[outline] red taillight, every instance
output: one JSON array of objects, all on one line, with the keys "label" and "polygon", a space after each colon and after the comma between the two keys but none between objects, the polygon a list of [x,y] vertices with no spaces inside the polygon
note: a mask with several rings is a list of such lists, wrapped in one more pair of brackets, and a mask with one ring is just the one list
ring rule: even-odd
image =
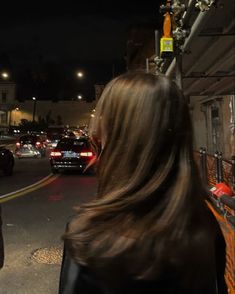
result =
[{"label": "red taillight", "polygon": [[93,155],[93,153],[89,151],[87,152],[81,152],[80,155],[82,157],[92,157]]},{"label": "red taillight", "polygon": [[20,143],[18,141],[16,144],[17,147],[20,147]]},{"label": "red taillight", "polygon": [[59,151],[52,151],[50,154],[51,157],[61,157],[62,155],[63,154]]}]

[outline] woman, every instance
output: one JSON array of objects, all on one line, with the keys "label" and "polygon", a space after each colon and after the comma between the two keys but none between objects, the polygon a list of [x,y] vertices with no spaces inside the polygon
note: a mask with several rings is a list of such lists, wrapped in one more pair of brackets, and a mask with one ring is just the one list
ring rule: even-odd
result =
[{"label": "woman", "polygon": [[90,134],[98,153],[98,195],[97,199],[80,207],[77,216],[69,223],[65,236],[65,253],[61,272],[60,293],[66,294],[77,293],[164,293],[196,294],[227,293],[224,281],[225,251],[224,240],[218,225],[205,202],[206,192],[203,188],[193,159],[192,144],[192,131],[187,104],[181,92],[174,83],[166,77],[143,73],[127,73],[116,78],[107,85],[97,105],[95,115],[90,127]]}]

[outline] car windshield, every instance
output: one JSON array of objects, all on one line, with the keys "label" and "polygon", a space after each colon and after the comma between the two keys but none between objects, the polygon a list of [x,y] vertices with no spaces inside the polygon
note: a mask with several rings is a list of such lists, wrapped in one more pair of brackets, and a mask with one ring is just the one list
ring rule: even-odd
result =
[{"label": "car windshield", "polygon": [[25,137],[21,137],[20,140],[21,142],[28,143],[34,143],[38,140],[41,139],[36,136],[23,136]]},{"label": "car windshield", "polygon": [[62,135],[58,133],[51,133],[53,134],[48,134],[47,137],[49,140],[57,140],[61,139]]}]

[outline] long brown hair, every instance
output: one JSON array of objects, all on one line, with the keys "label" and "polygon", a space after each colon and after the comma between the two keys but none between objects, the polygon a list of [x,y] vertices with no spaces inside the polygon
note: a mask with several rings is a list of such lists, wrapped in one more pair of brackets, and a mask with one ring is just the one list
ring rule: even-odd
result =
[{"label": "long brown hair", "polygon": [[90,134],[94,142],[101,151],[98,155],[98,197],[93,201],[80,207],[76,218],[72,221],[64,238],[71,254],[79,264],[83,264],[93,269],[103,276],[117,277],[154,278],[161,267],[170,260],[177,263],[180,255],[184,256],[188,247],[192,247],[190,241],[196,238],[198,228],[204,226],[207,214],[203,198],[203,190],[193,158],[192,137],[192,130],[188,106],[183,95],[174,82],[164,76],[158,76],[141,72],[124,74],[114,79],[107,85],[96,107],[95,116],[91,122],[90,129]]}]

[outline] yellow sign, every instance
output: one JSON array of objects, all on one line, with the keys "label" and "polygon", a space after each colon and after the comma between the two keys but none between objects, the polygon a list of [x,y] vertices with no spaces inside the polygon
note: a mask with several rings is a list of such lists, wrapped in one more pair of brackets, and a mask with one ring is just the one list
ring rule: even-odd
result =
[{"label": "yellow sign", "polygon": [[169,37],[162,37],[160,41],[160,53],[161,57],[167,57],[172,56],[173,52],[173,38]]}]

